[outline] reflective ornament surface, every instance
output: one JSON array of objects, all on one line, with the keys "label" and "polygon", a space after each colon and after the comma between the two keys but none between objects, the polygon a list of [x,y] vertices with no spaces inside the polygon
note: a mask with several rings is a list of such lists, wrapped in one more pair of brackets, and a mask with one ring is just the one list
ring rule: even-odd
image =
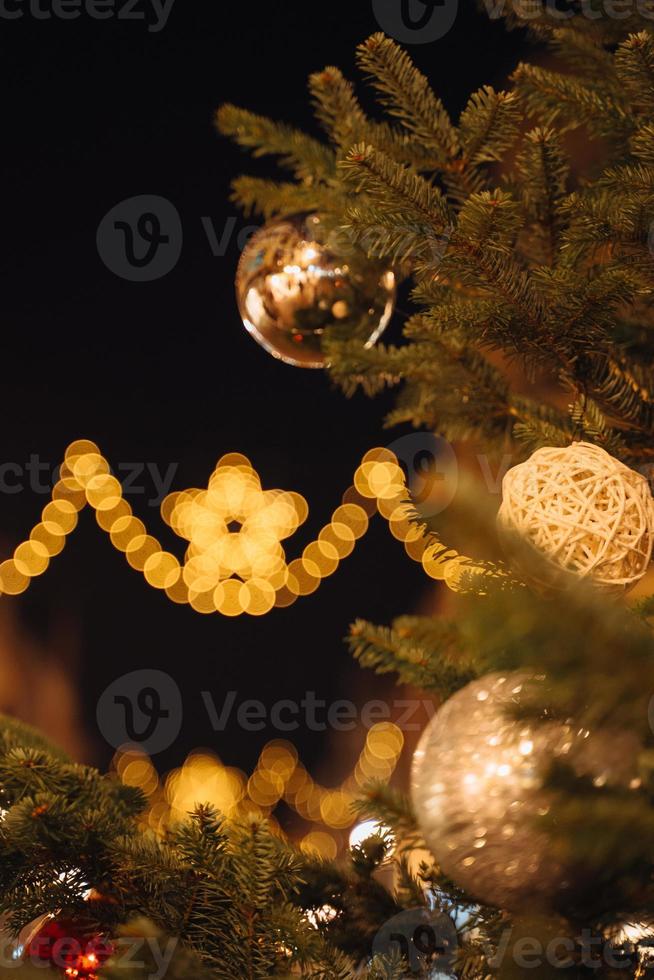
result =
[{"label": "reflective ornament surface", "polygon": [[591,777],[596,785],[637,786],[636,762],[641,743],[630,733],[604,731],[596,733],[556,721],[537,722],[518,720],[513,715],[527,685],[543,681],[525,674],[494,674],[474,681],[449,699],[438,711],[425,730],[414,755],[412,774],[412,797],[421,831],[440,866],[456,883],[481,901],[510,909],[519,908],[525,900],[561,898],[579,878],[578,870],[556,859],[548,834],[536,826],[539,818],[548,814],[552,801],[543,780],[554,758],[567,762],[577,774]]},{"label": "reflective ornament surface", "polygon": [[384,331],[394,310],[396,290],[395,274],[377,262],[366,258],[361,251],[350,245],[339,255],[335,235],[329,236],[317,214],[292,216],[269,223],[252,236],[243,252],[236,275],[236,290],[239,310],[246,329],[272,355],[290,364],[301,367],[320,368],[326,364],[320,341],[328,335],[340,339],[360,339],[363,347],[371,347]]},{"label": "reflective ornament surface", "polygon": [[27,942],[19,948],[21,960],[36,969],[55,968],[58,975],[83,980],[98,980],[99,972],[108,959],[115,953],[115,947],[111,940],[98,931],[97,924],[91,919],[60,916],[56,917],[47,916],[36,922]]},{"label": "reflective ornament surface", "polygon": [[614,922],[605,928],[603,933],[609,947],[613,965],[618,967],[638,966],[643,971],[651,971],[654,967],[654,918],[648,911],[641,914],[634,914],[627,916],[621,921]]}]

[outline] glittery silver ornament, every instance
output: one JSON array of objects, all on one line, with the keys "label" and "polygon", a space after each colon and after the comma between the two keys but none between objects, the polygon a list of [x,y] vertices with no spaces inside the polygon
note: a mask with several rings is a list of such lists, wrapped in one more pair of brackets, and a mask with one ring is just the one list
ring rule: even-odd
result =
[{"label": "glittery silver ornament", "polygon": [[329,235],[317,214],[293,216],[271,222],[253,235],[243,252],[236,275],[236,290],[239,310],[246,329],[272,355],[294,366],[315,368],[324,367],[325,359],[321,342],[325,336],[360,339],[363,347],[371,347],[384,331],[394,310],[396,289],[394,272],[367,258],[355,247],[351,246],[340,256],[335,245],[337,238]]},{"label": "glittery silver ornament", "polygon": [[528,683],[542,683],[543,677],[498,673],[476,680],[454,695],[442,706],[426,728],[414,755],[412,775],[412,797],[423,836],[443,870],[461,887],[485,903],[514,910],[527,901],[551,899],[571,888],[578,869],[567,866],[554,856],[549,835],[535,827],[539,816],[547,815],[553,800],[543,784],[546,771],[556,757],[567,762],[577,774],[592,778],[596,785],[637,786],[636,762],[641,743],[630,732],[594,732],[557,721],[530,722],[516,718],[514,712]]}]

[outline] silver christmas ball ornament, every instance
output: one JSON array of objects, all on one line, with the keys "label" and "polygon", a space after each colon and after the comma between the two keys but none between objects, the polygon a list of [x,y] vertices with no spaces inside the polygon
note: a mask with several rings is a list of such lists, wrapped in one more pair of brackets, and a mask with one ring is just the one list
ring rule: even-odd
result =
[{"label": "silver christmas ball ornament", "polygon": [[443,871],[471,895],[485,903],[515,910],[526,904],[562,898],[581,880],[575,869],[554,852],[548,833],[537,826],[539,817],[547,815],[554,801],[544,785],[547,769],[556,758],[567,762],[577,774],[592,778],[596,785],[637,786],[637,758],[641,745],[632,733],[601,731],[594,733],[574,725],[550,720],[533,722],[516,718],[515,712],[529,684],[543,683],[543,676],[495,673],[471,683],[444,703],[426,728],[415,753],[412,772],[412,797],[422,834]]},{"label": "silver christmas ball ornament", "polygon": [[270,222],[252,236],[242,254],[236,277],[236,290],[239,309],[245,328],[273,356],[295,366],[317,368],[326,366],[321,342],[328,336],[345,339],[359,339],[363,347],[371,347],[385,330],[395,307],[396,283],[394,272],[377,261],[367,259],[359,249],[327,231],[318,214],[290,216]]}]

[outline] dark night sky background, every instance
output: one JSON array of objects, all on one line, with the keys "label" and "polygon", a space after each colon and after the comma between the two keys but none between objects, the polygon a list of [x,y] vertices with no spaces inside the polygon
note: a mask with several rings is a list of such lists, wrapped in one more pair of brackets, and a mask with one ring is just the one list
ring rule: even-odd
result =
[{"label": "dark night sky background", "polygon": [[[312,505],[308,531],[316,532],[338,503],[363,452],[392,438],[382,428],[385,400],[345,399],[321,372],[295,370],[275,361],[253,342],[241,326],[232,291],[238,251],[233,239],[224,258],[213,257],[200,220],[208,215],[219,232],[235,210],[229,199],[229,180],[243,170],[274,176],[272,162],[253,163],[214,131],[213,112],[225,100],[302,125],[311,125],[305,81],[310,72],[332,63],[354,76],[354,46],[377,28],[369,0],[322,3],[227,3],[178,0],[164,31],[150,34],[143,22],[73,21],[0,20],[3,105],[2,204],[2,461],[26,463],[32,453],[55,466],[73,438],[94,438],[111,462],[178,463],[173,489],[205,485],[218,457],[229,450],[247,453],[267,486],[295,489]],[[65,551],[23,597],[14,600],[25,627],[46,639],[62,620],[73,625],[79,654],[79,678],[95,762],[104,767],[112,755],[94,731],[95,702],[110,680],[138,667],[159,667],[172,674],[182,689],[186,715],[179,742],[155,760],[161,771],[181,763],[189,749],[208,744],[228,763],[251,770],[263,743],[276,733],[243,734],[234,727],[215,737],[201,706],[200,691],[210,689],[219,703],[228,689],[268,703],[314,690],[323,699],[372,696],[386,687],[352,663],[341,638],[357,615],[383,622],[415,608],[428,590],[419,567],[410,562],[379,519],[355,552],[314,595],[260,619],[203,617],[147,587],[85,512]],[[141,284],[121,280],[104,267],[94,243],[99,220],[119,201],[138,194],[159,194],[173,201],[184,223],[184,248],[178,267],[163,280]],[[501,86],[523,50],[522,38],[463,4],[454,27],[442,41],[410,49],[452,112],[459,113],[468,94],[485,82]],[[5,557],[37,521],[45,499],[27,491],[0,497],[0,533]],[[292,737],[313,773],[340,746],[323,735],[299,732]],[[132,508],[167,545],[174,545],[156,509],[131,496]],[[323,775],[337,779],[348,772],[350,749],[345,743]],[[287,554],[299,555],[303,542],[288,541]],[[398,337],[396,321],[386,339]]]}]

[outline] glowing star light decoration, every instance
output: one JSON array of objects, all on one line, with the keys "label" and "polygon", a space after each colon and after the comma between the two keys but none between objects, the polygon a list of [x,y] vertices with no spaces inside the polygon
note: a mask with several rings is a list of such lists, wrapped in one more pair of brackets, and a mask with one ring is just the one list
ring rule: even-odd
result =
[{"label": "glowing star light decoration", "polygon": [[289,571],[281,541],[292,535],[307,517],[308,507],[301,495],[281,490],[263,490],[258,476],[245,457],[233,454],[220,459],[206,490],[192,490],[173,494],[167,498],[162,507],[163,516],[179,536],[189,541],[183,573],[183,580],[195,602],[207,606],[206,612],[216,609],[228,613],[247,612],[254,615],[263,615],[274,607],[277,595],[289,582]]},{"label": "glowing star light decoration", "polygon": [[282,544],[308,517],[308,503],[298,494],[290,491],[264,490],[250,462],[240,454],[225,455],[218,463],[206,490],[192,489],[172,494],[162,503],[162,517],[188,545],[184,563],[161,546],[132,511],[119,483],[96,444],[82,439],[68,447],[52,497],[29,536],[0,567],[0,595],[18,595],[48,569],[51,560],[63,550],[67,538],[77,526],[79,512],[88,505],[95,511],[97,522],[134,570],[141,572],[149,585],[165,593],[173,603],[188,604],[200,614],[264,615],[274,607],[289,607],[298,597],[316,592],[323,579],[333,574],[368,530],[369,520],[376,510],[387,520],[392,535],[403,543],[408,556],[421,564],[428,577],[443,581],[455,592],[467,587],[466,578],[487,575],[489,569],[426,537],[423,528],[414,523],[404,473],[392,451],[384,448],[371,449],[364,457],[331,520],[304,549],[301,556],[288,562]]}]

